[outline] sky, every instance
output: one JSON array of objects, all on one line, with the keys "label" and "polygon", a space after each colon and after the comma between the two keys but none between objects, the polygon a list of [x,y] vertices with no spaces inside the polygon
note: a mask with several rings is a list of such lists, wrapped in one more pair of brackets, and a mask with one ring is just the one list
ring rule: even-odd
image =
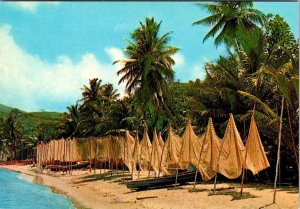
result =
[{"label": "sky", "polygon": [[[176,80],[186,81],[205,78],[204,63],[216,60],[218,56],[227,53],[223,46],[216,48],[212,38],[203,43],[203,39],[210,27],[198,26],[192,26],[192,23],[207,16],[206,11],[202,10],[193,2],[43,2],[0,2],[0,103],[27,111],[38,111],[43,110],[65,112],[67,106],[73,105],[81,97],[81,88],[88,83],[89,79],[98,77],[105,83],[112,83],[118,89],[120,94],[124,95],[125,84],[118,85],[119,78],[116,73],[121,66],[120,64],[112,65],[113,61],[125,58],[123,51],[132,31],[139,26],[139,22],[143,22],[146,17],[154,17],[156,21],[161,21],[161,34],[172,31],[169,44],[180,49],[173,57],[176,63],[174,67]],[[288,22],[295,37],[299,39],[299,2],[255,2],[253,7],[266,13],[280,14]]]}]

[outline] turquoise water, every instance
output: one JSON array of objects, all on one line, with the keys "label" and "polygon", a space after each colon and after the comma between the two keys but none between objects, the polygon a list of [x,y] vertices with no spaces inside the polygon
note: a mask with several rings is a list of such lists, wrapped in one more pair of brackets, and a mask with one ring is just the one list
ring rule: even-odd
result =
[{"label": "turquoise water", "polygon": [[19,173],[14,172],[3,169],[0,169],[0,209],[74,209],[74,207],[70,201],[65,196],[54,193],[47,187],[29,182],[21,178]]}]

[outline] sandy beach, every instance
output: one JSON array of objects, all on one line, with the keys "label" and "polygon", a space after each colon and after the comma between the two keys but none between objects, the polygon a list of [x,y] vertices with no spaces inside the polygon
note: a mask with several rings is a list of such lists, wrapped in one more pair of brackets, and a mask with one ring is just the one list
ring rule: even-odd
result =
[{"label": "sandy beach", "polygon": [[222,190],[213,195],[211,190],[214,184],[197,184],[196,190],[192,191],[193,185],[187,185],[176,188],[178,189],[168,188],[136,192],[127,189],[126,185],[119,180],[121,178],[110,178],[110,175],[103,179],[103,172],[100,176],[100,170],[96,170],[96,175],[94,175],[94,171],[84,170],[73,171],[72,175],[59,173],[48,172],[44,171],[43,173],[37,171],[36,169],[29,166],[15,166],[1,166],[4,168],[16,171],[21,172],[24,179],[50,187],[53,191],[64,194],[72,199],[77,208],[112,209],[134,209],[146,208],[161,209],[193,209],[208,208],[212,209],[217,208],[239,208],[243,209],[262,208],[276,209],[274,208],[291,209],[298,208],[298,189],[294,187],[289,188],[279,189],[277,193],[277,202],[272,205],[273,189],[265,189],[249,187],[245,184],[244,195],[244,199],[235,199],[239,194],[239,185],[235,184],[218,184],[217,188],[226,188],[233,187],[235,188]]}]

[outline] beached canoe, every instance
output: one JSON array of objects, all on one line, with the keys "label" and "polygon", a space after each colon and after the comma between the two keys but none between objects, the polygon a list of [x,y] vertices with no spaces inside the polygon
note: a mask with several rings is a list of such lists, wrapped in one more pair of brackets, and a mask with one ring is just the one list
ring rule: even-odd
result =
[{"label": "beached canoe", "polygon": [[[70,169],[70,166],[66,165],[68,166],[56,165],[51,165],[53,166],[49,166],[51,171],[66,171]],[[83,163],[76,164],[71,166],[72,169],[79,169],[84,168],[89,166],[89,163],[87,162]]]},{"label": "beached canoe", "polygon": [[[176,176],[174,175],[170,175],[172,176],[163,176],[165,177],[147,179],[131,181],[127,183],[127,188],[129,188],[135,190],[143,190],[160,187],[170,186],[174,184],[175,184]],[[195,171],[189,171],[187,172],[183,172],[178,174],[177,184],[183,184],[189,182],[194,181],[195,175]],[[200,175],[196,175],[199,177],[196,179],[200,179]]]}]

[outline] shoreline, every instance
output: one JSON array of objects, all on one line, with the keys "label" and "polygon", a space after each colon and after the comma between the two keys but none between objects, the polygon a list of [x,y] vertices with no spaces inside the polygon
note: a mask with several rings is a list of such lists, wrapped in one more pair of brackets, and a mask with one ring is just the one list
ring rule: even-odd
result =
[{"label": "shoreline", "polygon": [[[44,183],[43,178],[44,177],[40,175],[46,175],[50,176],[47,174],[41,173],[37,171],[35,167],[27,167],[28,169],[21,170],[17,168],[20,166],[12,165],[14,166],[9,165],[7,166],[0,166],[0,169],[4,169],[15,172],[19,173],[21,178],[26,181],[48,187],[51,191],[52,192],[61,195],[65,196],[72,204],[76,209],[89,209],[89,208],[82,205],[79,201],[67,194],[67,192],[55,186],[52,186]],[[26,166],[21,166],[24,167]]]},{"label": "shoreline", "polygon": [[71,201],[75,208],[88,209],[86,208],[117,209],[121,208],[124,209],[140,209],[144,208],[163,209],[190,209],[209,208],[213,209],[218,208],[241,208],[245,209],[260,208],[275,209],[279,208],[290,209],[298,208],[298,198],[299,190],[296,186],[289,189],[283,187],[278,189],[277,194],[277,200],[275,204],[271,204],[273,195],[273,189],[268,188],[263,184],[256,187],[256,188],[249,184],[245,184],[243,199],[236,199],[239,194],[239,185],[230,183],[219,183],[216,188],[223,188],[234,187],[234,189],[219,191],[215,194],[211,194],[211,190],[214,186],[210,182],[196,185],[196,190],[193,190],[193,185],[189,185],[181,186],[176,189],[169,188],[165,188],[135,192],[128,189],[125,184],[120,182],[119,178],[112,177],[109,175],[103,178],[103,169],[101,176],[98,168],[95,176],[93,169],[90,174],[89,169],[85,170],[73,170],[73,175],[49,172],[45,171],[41,173],[34,167],[12,165],[14,166],[0,166],[2,168],[28,175],[33,181],[33,183],[41,184],[48,187],[54,192],[65,196]]}]

